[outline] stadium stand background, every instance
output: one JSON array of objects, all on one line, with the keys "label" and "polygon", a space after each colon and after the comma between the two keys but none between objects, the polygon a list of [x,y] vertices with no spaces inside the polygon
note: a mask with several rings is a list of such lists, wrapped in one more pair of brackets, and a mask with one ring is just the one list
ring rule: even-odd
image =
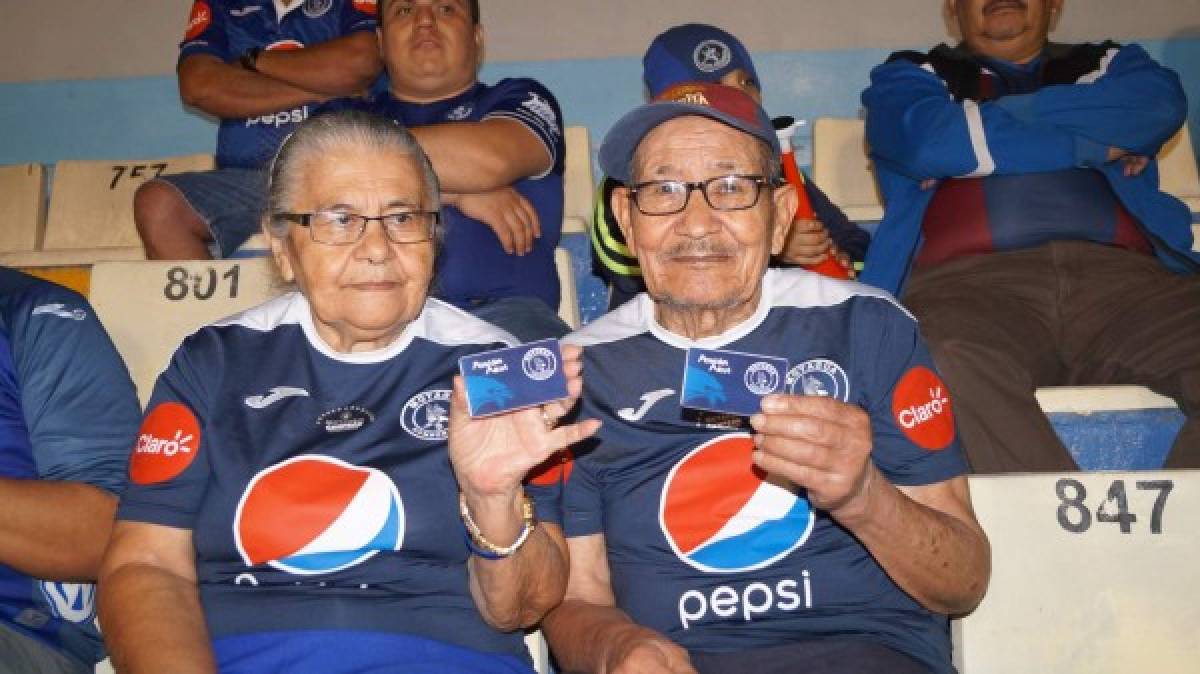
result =
[{"label": "stadium stand background", "polygon": [[[689,20],[713,22],[737,34],[754,54],[762,78],[769,83],[765,103],[769,111],[811,120],[819,116],[856,117],[860,94],[870,68],[896,48],[923,48],[951,38],[938,16],[943,0],[858,0],[850,3],[821,0],[752,0],[746,3],[682,0],[584,2],[580,0],[486,0],[483,4],[489,62],[481,77],[490,81],[516,74],[532,76],[548,84],[562,103],[566,124],[587,126],[596,142],[620,114],[640,101],[640,57],[648,41],[666,26]],[[88,3],[42,0],[5,4],[0,43],[0,164],[67,159],[121,159],[212,152],[216,130],[210,121],[180,108],[173,66],[190,0],[155,2],[96,0]],[[1181,73],[1191,103],[1192,137],[1196,140],[1200,105],[1200,3],[1195,0],[1072,0],[1053,37],[1064,42],[1108,37],[1144,43],[1152,56]]]}]

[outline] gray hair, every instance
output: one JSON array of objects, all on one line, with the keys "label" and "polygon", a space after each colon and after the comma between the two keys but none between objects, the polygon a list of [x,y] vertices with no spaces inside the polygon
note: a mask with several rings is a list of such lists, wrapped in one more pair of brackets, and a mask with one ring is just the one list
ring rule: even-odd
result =
[{"label": "gray hair", "polygon": [[[419,168],[423,185],[422,199],[425,210],[441,211],[439,182],[430,161],[411,133],[399,123],[369,112],[348,109],[325,113],[309,118],[282,142],[268,169],[266,222],[268,231],[276,238],[286,237],[292,223],[275,215],[291,211],[299,185],[299,179],[314,161],[336,150],[348,147],[369,148],[373,150],[391,150],[411,158]],[[443,219],[439,217],[433,232],[434,245],[440,245],[444,228]]]}]

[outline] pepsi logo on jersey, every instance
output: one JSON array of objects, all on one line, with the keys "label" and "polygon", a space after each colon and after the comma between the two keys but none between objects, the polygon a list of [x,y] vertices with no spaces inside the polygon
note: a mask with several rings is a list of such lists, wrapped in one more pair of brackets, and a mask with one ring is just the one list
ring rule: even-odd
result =
[{"label": "pepsi logo on jersey", "polygon": [[137,484],[149,484],[167,481],[181,474],[193,462],[200,448],[201,433],[198,420],[188,407],[178,402],[165,402],[158,405],[146,415],[134,446],[129,465],[130,478]]},{"label": "pepsi logo on jersey", "polygon": [[401,550],[405,529],[404,504],[395,483],[383,472],[371,467],[356,466],[336,458],[322,455],[306,455],[292,458],[262,470],[249,481],[238,505],[233,524],[235,542],[245,564],[251,567],[265,564],[290,574],[307,575],[329,573],[357,565],[381,552]]},{"label": "pepsi logo on jersey", "polygon": [[[810,503],[788,485],[778,484],[752,465],[753,441],[748,433],[730,433],[713,438],[688,453],[668,474],[663,487],[659,516],[661,530],[679,560],[700,571],[716,574],[742,573],[764,569],[778,562],[805,543],[816,522]],[[739,614],[747,621],[774,608],[788,611],[811,605],[810,579],[805,571],[801,579],[773,579],[770,584],[755,580],[746,581],[740,590],[728,585],[686,590],[678,599],[680,623],[685,628],[711,614],[720,619]]]}]

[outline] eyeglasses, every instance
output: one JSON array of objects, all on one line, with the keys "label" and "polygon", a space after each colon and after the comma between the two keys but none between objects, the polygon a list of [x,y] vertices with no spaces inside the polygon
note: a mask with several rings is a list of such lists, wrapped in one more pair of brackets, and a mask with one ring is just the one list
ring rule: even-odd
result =
[{"label": "eyeglasses", "polygon": [[440,220],[440,213],[436,211],[410,211],[390,213],[375,217],[330,210],[311,213],[279,213],[274,216],[307,227],[314,242],[330,245],[352,245],[362,238],[368,222],[379,221],[388,240],[400,244],[419,243],[431,240],[434,228]]},{"label": "eyeglasses", "polygon": [[675,180],[658,180],[639,183],[632,186],[628,191],[638,210],[645,215],[671,215],[686,209],[692,190],[700,190],[710,208],[720,211],[732,211],[748,209],[756,205],[763,186],[770,184],[763,175],[725,175],[698,182],[690,182]]}]

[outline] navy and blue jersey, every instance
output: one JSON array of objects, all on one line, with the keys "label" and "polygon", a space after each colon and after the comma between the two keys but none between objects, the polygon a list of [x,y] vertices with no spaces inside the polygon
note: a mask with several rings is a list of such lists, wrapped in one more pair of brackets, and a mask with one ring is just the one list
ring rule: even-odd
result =
[{"label": "navy and blue jersey", "polygon": [[[124,487],[129,443],[136,431],[140,414],[136,392],[124,364],[89,304],[78,293],[0,266],[0,478],[81,482],[118,494]],[[0,562],[0,623],[88,665],[103,658],[103,648],[94,623],[94,587],[89,584],[53,582],[33,579]]]},{"label": "navy and blue jersey", "polygon": [[[313,328],[310,305],[296,292],[197,331],[185,340],[156,384],[130,460],[130,486],[121,501],[118,518],[192,530],[198,587],[215,653],[223,672],[367,671],[380,657],[411,664],[423,671],[529,671],[521,633],[501,634],[484,623],[468,590],[467,551],[457,505],[458,489],[447,454],[447,427],[452,378],[458,357],[513,342],[509,334],[436,300],[428,300],[422,312],[392,344],[378,351],[346,354],[331,351]],[[541,517],[550,517],[557,509],[557,487],[529,487]]]},{"label": "navy and blue jersey", "polygon": [[[195,0],[180,48],[179,64],[192,55],[207,54],[227,63],[236,62],[244,52],[255,47],[270,50],[301,49],[360,31],[373,31],[376,26],[376,0],[305,0],[282,9],[283,3],[266,0]],[[312,104],[251,118],[222,119],[218,133],[216,159],[218,167],[259,168],[272,158],[281,141],[309,116]]]},{"label": "navy and blue jersey", "polygon": [[552,309],[557,309],[560,297],[554,254],[560,238],[563,209],[563,178],[566,152],[561,111],[553,94],[535,80],[522,78],[502,79],[492,87],[479,82],[458,96],[431,103],[414,103],[397,100],[385,93],[367,103],[341,103],[330,107],[350,106],[368,110],[395,120],[409,127],[455,122],[474,122],[497,118],[510,119],[522,124],[540,139],[552,160],[551,168],[543,174],[518,180],[511,186],[528,200],[537,211],[542,233],[528,254],[519,256],[506,253],[492,229],[484,223],[468,217],[450,205],[443,209],[446,222],[445,235],[432,292],[438,297],[463,308],[499,298],[524,296],[540,298]]},{"label": "navy and blue jersey", "polygon": [[811,506],[802,491],[753,467],[751,431],[743,418],[681,408],[680,393],[687,347],[721,349],[787,358],[786,389],[790,393],[827,396],[862,407],[870,416],[874,442],[872,461],[893,484],[912,486],[936,483],[964,474],[966,466],[954,428],[952,404],[910,315],[882,291],[797,270],[768,270],[761,302],[751,319],[723,334],[694,342],[669,332],[656,323],[653,302],[644,294],[564,340],[585,346],[585,383],[581,415],[604,422],[596,437],[579,446],[563,492],[563,527],[568,537],[604,534],[616,603],[637,623],[655,629],[691,651],[732,652],[833,635],[873,640],[916,657],[937,671],[951,671],[948,619],[925,609],[893,583],[868,551],[825,513]]}]

